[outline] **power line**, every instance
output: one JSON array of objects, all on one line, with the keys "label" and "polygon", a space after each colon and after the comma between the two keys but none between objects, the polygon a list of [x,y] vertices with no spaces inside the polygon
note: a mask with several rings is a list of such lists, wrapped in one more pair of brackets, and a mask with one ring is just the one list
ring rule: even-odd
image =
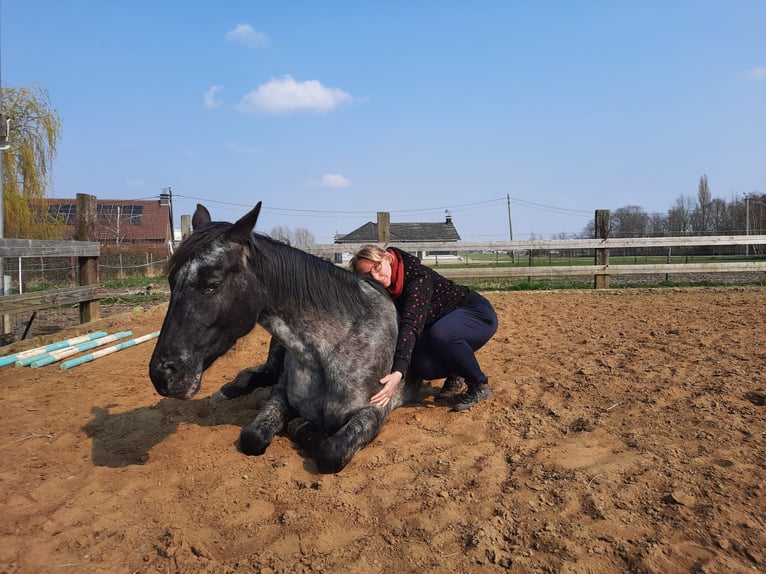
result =
[{"label": "power line", "polygon": [[[275,213],[286,214],[297,214],[312,217],[334,217],[370,215],[378,210],[329,210],[303,209],[274,206],[264,206],[263,210]],[[446,210],[455,210],[478,209],[495,204],[505,204],[506,196],[493,199],[466,203],[439,206],[435,207],[394,210],[388,212],[403,215],[412,215],[426,213],[440,212]],[[514,202],[527,207],[551,211],[564,214],[584,215],[591,216],[592,212],[542,204],[518,198],[510,197]],[[230,202],[184,195],[176,193],[175,197],[208,203],[236,207],[249,208],[253,205],[234,202]]]}]

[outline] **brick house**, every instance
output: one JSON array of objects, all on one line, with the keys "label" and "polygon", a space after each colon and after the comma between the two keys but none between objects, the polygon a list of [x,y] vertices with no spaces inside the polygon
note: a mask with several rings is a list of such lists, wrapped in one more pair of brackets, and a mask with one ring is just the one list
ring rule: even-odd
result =
[{"label": "brick house", "polygon": [[[141,245],[168,246],[173,238],[173,233],[171,227],[169,202],[165,198],[156,200],[97,199],[98,224],[96,229],[97,241],[102,244],[127,245]],[[64,239],[72,239],[76,231],[77,213],[77,203],[75,199],[64,199],[48,198],[46,202],[49,215],[57,218],[65,224]]]}]

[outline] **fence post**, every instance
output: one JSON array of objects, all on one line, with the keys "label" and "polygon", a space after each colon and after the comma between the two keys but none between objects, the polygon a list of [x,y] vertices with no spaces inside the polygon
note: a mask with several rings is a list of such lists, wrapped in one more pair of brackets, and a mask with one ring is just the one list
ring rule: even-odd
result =
[{"label": "fence post", "polygon": [[[595,215],[595,231],[596,239],[608,239],[609,231],[609,210],[596,210]],[[609,248],[595,248],[595,265],[609,265]],[[610,276],[607,274],[594,274],[594,287],[597,289],[609,289]]]},{"label": "fence post", "polygon": [[[91,195],[78,193],[76,197],[77,207],[77,228],[75,239],[82,241],[96,241],[97,213],[97,198]],[[98,269],[98,257],[78,257],[79,277],[80,286],[89,285],[95,285],[99,284]],[[79,302],[80,322],[85,323],[99,319],[99,300]]]},{"label": "fence post", "polygon": [[377,212],[377,240],[379,244],[385,245],[390,242],[390,212]]},{"label": "fence post", "polygon": [[[190,234],[192,230],[191,225],[191,215],[181,215],[181,240],[185,239]],[[175,239],[173,237],[173,242]]]}]

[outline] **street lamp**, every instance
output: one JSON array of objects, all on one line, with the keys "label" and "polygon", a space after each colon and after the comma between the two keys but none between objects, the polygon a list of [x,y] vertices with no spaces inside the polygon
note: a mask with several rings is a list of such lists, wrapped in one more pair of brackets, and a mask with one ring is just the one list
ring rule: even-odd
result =
[{"label": "street lamp", "polygon": [[[745,194],[746,218],[746,235],[749,236],[750,234],[750,228],[749,207],[749,200],[750,198],[748,194]],[[749,254],[749,244],[746,243],[745,248],[745,256],[747,257]]]}]

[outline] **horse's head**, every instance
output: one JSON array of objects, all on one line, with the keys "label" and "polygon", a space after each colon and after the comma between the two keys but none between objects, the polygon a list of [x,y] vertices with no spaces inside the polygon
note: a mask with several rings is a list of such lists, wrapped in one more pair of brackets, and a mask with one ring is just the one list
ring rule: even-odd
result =
[{"label": "horse's head", "polygon": [[202,372],[254,327],[263,303],[250,265],[253,254],[253,230],[261,208],[260,201],[256,207],[234,224],[211,222],[210,213],[199,204],[192,219],[193,232],[179,247],[169,262],[168,269],[171,297],[168,309],[149,367],[150,377],[158,393],[164,396],[189,399],[200,389]]}]

